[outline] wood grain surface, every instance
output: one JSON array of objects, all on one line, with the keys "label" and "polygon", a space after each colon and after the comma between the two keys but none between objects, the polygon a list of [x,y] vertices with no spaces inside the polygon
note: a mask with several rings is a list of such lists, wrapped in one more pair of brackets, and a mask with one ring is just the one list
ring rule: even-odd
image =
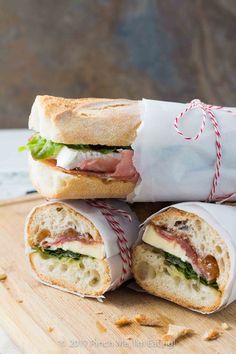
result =
[{"label": "wood grain surface", "polygon": [[[39,203],[41,198],[37,195],[1,203],[0,208],[0,272],[7,273],[7,278],[4,282],[0,282],[0,324],[25,354],[46,354],[63,353],[67,354],[82,353],[108,353],[180,353],[209,353],[231,354],[235,353],[236,343],[236,304],[232,304],[226,309],[218,313],[206,316],[189,311],[169,302],[144,293],[135,292],[124,285],[119,289],[106,295],[106,300],[102,303],[92,299],[83,299],[40,284],[32,276],[28,267],[24,253],[23,230],[25,217],[32,207]],[[167,325],[161,328],[142,327],[136,324],[118,329],[113,322],[122,316],[132,317],[138,313],[144,313],[151,315],[160,314]],[[169,323],[189,326],[195,331],[194,335],[179,341],[173,347],[163,347],[160,339]],[[224,333],[219,339],[211,342],[203,341],[201,337],[206,329],[220,326],[221,322],[227,322],[232,328]]]}]

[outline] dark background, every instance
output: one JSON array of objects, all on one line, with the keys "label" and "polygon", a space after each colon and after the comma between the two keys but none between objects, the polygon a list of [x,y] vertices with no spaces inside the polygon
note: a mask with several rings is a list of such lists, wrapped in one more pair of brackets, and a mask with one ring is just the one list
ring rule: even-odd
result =
[{"label": "dark background", "polygon": [[189,101],[193,98],[199,98],[208,103],[236,106],[236,44],[236,0],[230,0],[39,0],[0,0],[0,128],[26,127],[30,109],[36,94],[48,94],[69,97],[82,97],[91,96],[104,97],[151,98],[164,100]]}]

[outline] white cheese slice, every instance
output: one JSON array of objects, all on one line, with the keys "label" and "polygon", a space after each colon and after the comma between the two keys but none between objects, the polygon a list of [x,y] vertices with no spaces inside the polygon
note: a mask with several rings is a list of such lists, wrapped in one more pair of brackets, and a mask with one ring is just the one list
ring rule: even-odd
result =
[{"label": "white cheese slice", "polygon": [[104,158],[113,157],[118,159],[121,158],[121,154],[118,152],[103,154],[97,151],[90,150],[88,151],[84,151],[72,149],[65,146],[59,151],[59,152],[56,158],[57,162],[57,166],[67,169],[70,169],[79,168],[82,161],[87,160],[89,160],[97,158]]},{"label": "white cheese slice", "polygon": [[185,262],[187,261],[191,263],[191,260],[186,256],[186,252],[185,251],[177,242],[173,241],[169,241],[161,236],[158,231],[158,230],[153,227],[154,226],[150,224],[149,226],[148,224],[143,235],[142,240],[146,243],[156,248],[160,249],[173,255],[180,258],[181,260]]},{"label": "white cheese slice", "polygon": [[97,259],[101,259],[105,258],[105,249],[103,244],[99,243],[94,243],[93,245],[78,241],[69,241],[71,242],[66,242],[59,246],[54,246],[50,247],[51,250],[55,250],[58,248],[60,248],[66,251],[68,250],[73,252],[76,253],[93,257]]}]

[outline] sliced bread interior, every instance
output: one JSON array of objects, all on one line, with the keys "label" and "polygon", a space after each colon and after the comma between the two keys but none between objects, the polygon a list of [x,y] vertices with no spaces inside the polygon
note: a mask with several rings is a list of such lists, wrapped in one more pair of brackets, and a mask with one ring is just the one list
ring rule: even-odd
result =
[{"label": "sliced bread interior", "polygon": [[132,271],[139,285],[149,292],[155,295],[160,296],[184,306],[204,312],[210,312],[218,308],[229,276],[230,262],[228,250],[224,241],[216,231],[207,223],[197,215],[180,210],[176,208],[170,208],[165,211],[153,217],[146,226],[144,232],[142,239],[143,243],[134,248],[132,258]]},{"label": "sliced bread interior", "polygon": [[29,217],[26,226],[26,246],[30,249],[29,254],[29,258],[32,269],[40,280],[50,285],[54,285],[67,290],[81,293],[87,295],[91,295],[98,296],[103,294],[109,286],[111,281],[110,270],[108,263],[105,257],[104,243],[100,234],[92,222],[66,204],[58,202],[36,207]]}]

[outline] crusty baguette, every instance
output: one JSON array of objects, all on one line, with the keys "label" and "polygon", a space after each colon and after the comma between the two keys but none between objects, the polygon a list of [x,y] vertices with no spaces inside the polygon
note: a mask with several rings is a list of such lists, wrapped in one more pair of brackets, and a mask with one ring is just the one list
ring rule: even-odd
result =
[{"label": "crusty baguette", "polygon": [[50,165],[45,161],[36,161],[29,157],[29,170],[32,183],[37,191],[43,196],[49,199],[77,199],[100,198],[124,198],[135,189],[135,183],[127,181],[113,180],[106,180],[95,176],[91,176],[84,174],[78,174],[76,175],[63,172],[58,168]]},{"label": "crusty baguette", "polygon": [[88,144],[114,146],[129,146],[135,140],[137,128],[140,124],[140,114],[138,101],[134,101],[125,99],[105,99],[95,98],[67,99],[59,97],[47,96],[37,96],[33,105],[29,120],[29,128],[39,133],[44,137],[53,141],[66,144]]},{"label": "crusty baguette", "polygon": [[229,254],[228,249],[224,241],[220,236],[216,230],[199,216],[193,213],[186,212],[176,208],[169,208],[163,212],[153,217],[152,220],[153,223],[158,226],[166,225],[175,232],[179,231],[183,232],[182,228],[183,226],[186,228],[185,233],[190,237],[191,245],[197,250],[198,254],[204,257],[211,254],[215,256],[219,269],[219,276],[216,282],[220,285],[220,290],[223,291],[227,283],[229,275],[230,263]]},{"label": "crusty baguette", "polygon": [[[71,230],[83,234],[89,234],[97,245],[103,246],[103,240],[98,230],[92,222],[71,207],[64,203],[57,202],[53,202],[48,204],[36,207],[29,215],[26,223],[25,232],[25,240],[29,255],[29,259],[32,269],[40,280],[50,285],[54,285],[67,290],[88,295],[98,296],[103,294],[109,286],[111,281],[110,270],[108,263],[106,259],[98,259],[84,255],[81,255],[79,260],[66,257],[59,258],[43,253],[37,248],[45,238],[49,238],[53,240],[58,236]],[[93,247],[92,243],[89,247]],[[83,243],[80,245],[83,247]]]},{"label": "crusty baguette", "polygon": [[176,232],[186,232],[187,237],[189,237],[192,245],[200,256],[204,257],[208,255],[213,255],[217,262],[219,269],[219,275],[217,279],[217,283],[220,291],[191,279],[187,279],[173,266],[171,266],[165,262],[164,254],[157,248],[145,243],[140,244],[134,248],[132,258],[132,270],[135,278],[138,284],[147,291],[153,294],[167,299],[186,307],[204,312],[211,312],[215,310],[219,307],[224,294],[224,290],[227,284],[230,268],[230,260],[228,250],[224,241],[216,231],[207,223],[197,215],[174,208],[170,208],[151,218],[151,222],[160,227],[164,226]]}]

